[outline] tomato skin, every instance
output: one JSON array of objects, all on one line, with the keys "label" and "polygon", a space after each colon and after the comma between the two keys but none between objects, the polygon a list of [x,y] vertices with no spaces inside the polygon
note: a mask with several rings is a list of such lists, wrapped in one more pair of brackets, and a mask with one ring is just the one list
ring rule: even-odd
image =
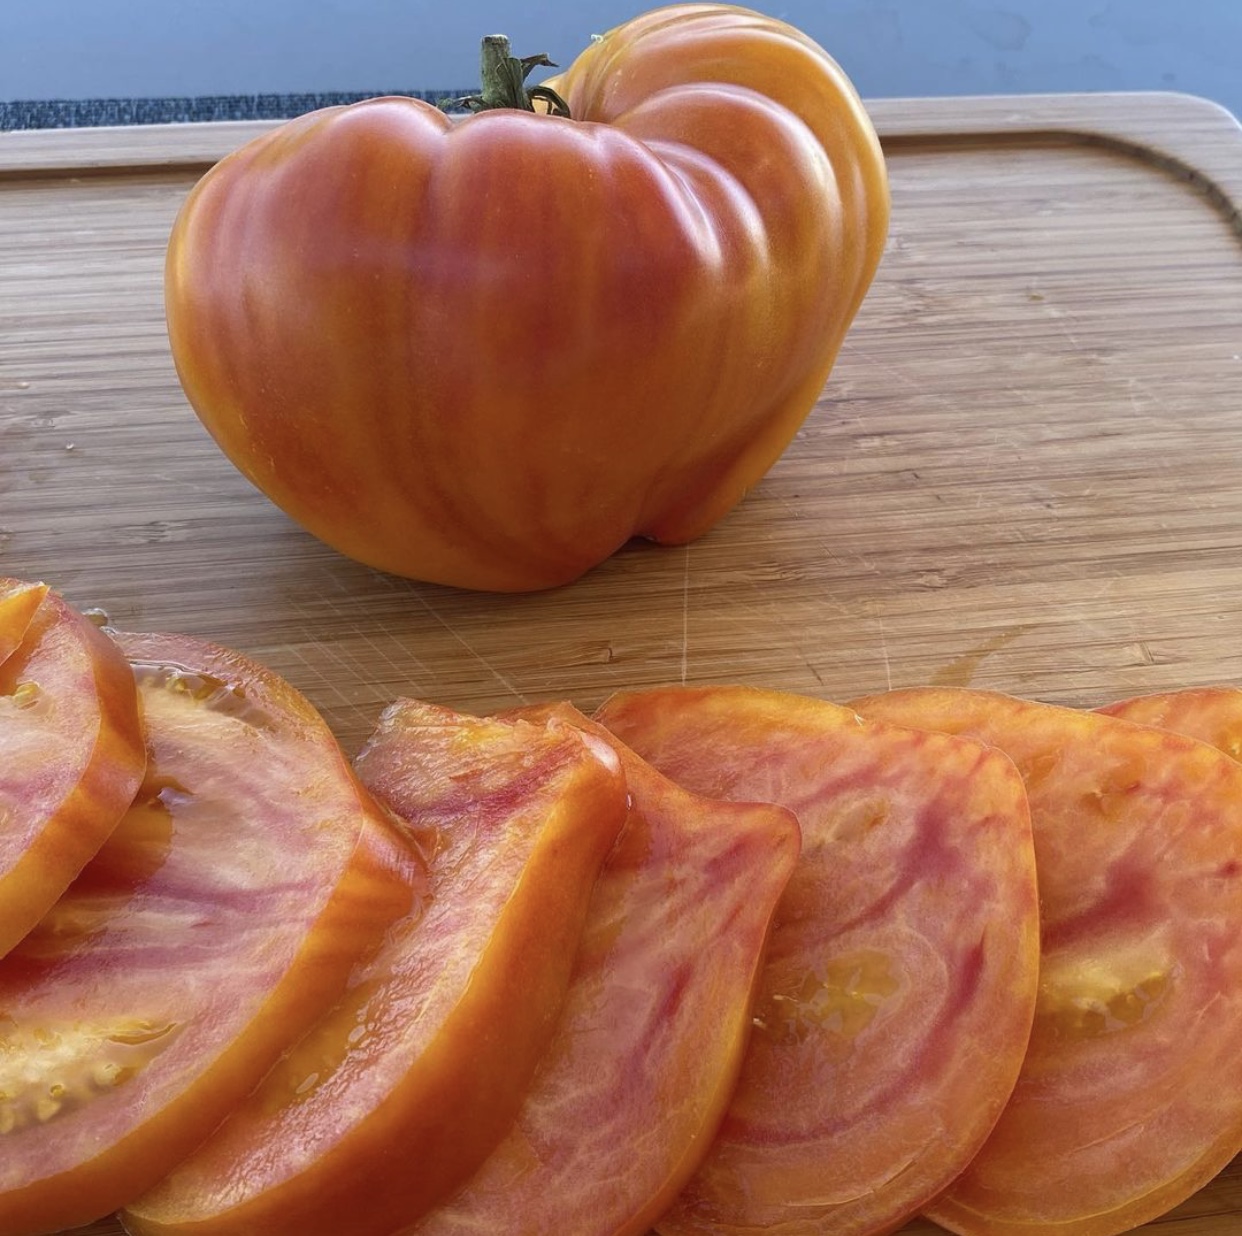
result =
[{"label": "tomato skin", "polygon": [[1242,688],[1210,686],[1174,690],[1124,699],[1096,709],[1097,712],[1172,731],[1210,744],[1236,760],[1242,758]]},{"label": "tomato skin", "polygon": [[184,1156],[250,1091],[289,1043],[340,994],[350,970],[419,892],[422,865],[357,782],[319,715],[292,688],[242,656],[176,637],[115,635],[124,653],[136,665],[150,759],[142,788],[126,816],[58,903],[0,963],[0,1145],[0,1230],[8,1236],[33,1236],[97,1220],[147,1190]]},{"label": "tomato skin", "polygon": [[[0,715],[0,959],[30,931],[115,830],[138,789],[147,761],[132,672],[113,642],[47,587],[0,579],[0,707],[5,715]],[[34,692],[28,705],[17,701],[22,690]]]},{"label": "tomato skin", "polygon": [[[696,538],[720,519],[771,466],[819,397],[843,337],[879,261],[888,219],[887,181],[876,137],[851,85],[824,52],[782,23],[724,5],[683,5],[614,31],[571,66],[561,83],[579,120],[498,109],[455,123],[416,99],[383,99],[311,114],[258,139],[220,162],[192,191],[171,234],[165,287],[170,343],[187,398],[224,451],[252,482],[314,534],[348,555],[394,573],[471,588],[516,591],[568,583],[637,534],[673,544]],[[634,100],[619,85],[641,72],[652,93]]]}]

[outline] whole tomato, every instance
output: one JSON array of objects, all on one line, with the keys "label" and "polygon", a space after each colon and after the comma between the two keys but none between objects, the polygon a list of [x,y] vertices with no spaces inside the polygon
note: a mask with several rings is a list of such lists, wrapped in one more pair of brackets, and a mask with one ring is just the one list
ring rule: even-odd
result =
[{"label": "whole tomato", "polygon": [[219,162],[190,193],[171,236],[165,283],[170,342],[185,392],[204,423],[240,471],[306,528],[344,553],[388,572],[469,588],[519,592],[568,583],[636,535],[681,544],[707,531],[766,473],[814,405],[880,258],[888,223],[888,186],[878,141],[854,89],[834,61],[808,37],[775,19],[723,4],[689,4],[651,11],[594,42],[555,83],[570,115],[536,110],[520,83],[533,62],[504,61],[515,90],[497,106],[456,122],[422,101],[391,97],[312,113],[266,134]]}]

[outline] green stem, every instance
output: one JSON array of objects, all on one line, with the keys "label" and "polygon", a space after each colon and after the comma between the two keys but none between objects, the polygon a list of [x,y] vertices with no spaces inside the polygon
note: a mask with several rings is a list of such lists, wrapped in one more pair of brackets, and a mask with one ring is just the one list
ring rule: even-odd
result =
[{"label": "green stem", "polygon": [[544,54],[519,58],[512,56],[509,38],[503,35],[490,35],[483,38],[481,56],[481,90],[479,94],[446,101],[440,105],[447,110],[464,109],[474,112],[498,109],[513,109],[535,112],[534,99],[546,102],[548,114],[569,118],[569,107],[554,90],[544,85],[526,86],[526,79],[535,67],[558,67]]}]

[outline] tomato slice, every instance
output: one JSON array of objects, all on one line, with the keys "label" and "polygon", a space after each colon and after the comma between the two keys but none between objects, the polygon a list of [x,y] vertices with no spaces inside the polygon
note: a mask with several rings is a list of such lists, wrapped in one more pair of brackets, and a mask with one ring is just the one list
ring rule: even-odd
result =
[{"label": "tomato slice", "polygon": [[666,774],[695,792],[737,800],[766,800],[793,809],[802,827],[803,854],[778,908],[756,1008],[754,1034],[727,1117],[703,1167],[656,1227],[671,1236],[728,1231],[852,1234],[890,1232],[951,1182],[979,1148],[1013,1089],[1031,1025],[1038,966],[1037,908],[1030,826],[1021,780],[1009,760],[980,744],[861,720],[851,711],[809,698],[739,687],[656,690],[616,696],[597,714],[606,726]]},{"label": "tomato slice", "polygon": [[0,663],[7,659],[19,646],[30,623],[49,590],[45,584],[0,577]]},{"label": "tomato slice", "polygon": [[1219,686],[1183,689],[1130,698],[1099,708],[1097,712],[1164,729],[1206,742],[1235,759],[1242,760],[1242,689]]},{"label": "tomato slice", "polygon": [[0,964],[0,1231],[10,1236],[48,1232],[92,1221],[140,1195],[190,1151],[258,1081],[289,1042],[341,994],[350,967],[410,905],[422,867],[355,780],[323,721],[291,687],[238,655],[173,637],[124,635],[116,639],[136,669],[150,759],[139,795],[108,842],[38,925]]},{"label": "tomato slice", "polygon": [[407,700],[387,709],[355,766],[372,791],[410,824],[431,858],[432,885],[421,920],[403,924],[352,982],[346,999],[288,1054],[206,1145],[125,1215],[131,1232],[209,1236],[243,1232],[383,1236],[415,1218],[466,1180],[507,1131],[556,1022],[595,878],[624,821],[627,789],[612,749],[564,725],[479,719]]},{"label": "tomato slice", "polygon": [[1029,1236],[1033,1232],[1081,1236],[1112,1236],[1161,1215],[1202,1186],[1242,1148],[1242,894],[1242,766],[1202,742],[1114,718],[971,690],[925,689],[872,697],[855,703],[863,715],[975,736],[1008,752],[1023,773],[1031,803],[1043,919],[1040,993],[1030,1047],[1015,1094],[984,1148],[961,1179],[927,1212],[938,1224],[969,1236]]},{"label": "tomato slice", "polygon": [[120,651],[92,623],[43,586],[0,579],[0,958],[32,929],[116,828],[140,785],[146,758],[133,675]]},{"label": "tomato slice", "polygon": [[511,1231],[601,1236],[644,1233],[671,1202],[704,1156],[733,1091],[750,1027],[752,1002],[772,913],[797,859],[800,835],[793,815],[777,807],[706,800],[679,788],[567,705],[542,711],[610,739],[620,756],[632,800],[625,827],[596,885],[566,1004],[552,1045],[544,1058],[512,1131],[460,1193],[410,1230],[424,1236]]}]

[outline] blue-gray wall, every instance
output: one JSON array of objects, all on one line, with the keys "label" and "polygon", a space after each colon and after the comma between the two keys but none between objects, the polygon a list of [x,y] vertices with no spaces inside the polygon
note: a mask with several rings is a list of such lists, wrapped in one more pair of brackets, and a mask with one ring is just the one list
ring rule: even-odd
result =
[{"label": "blue-gray wall", "polygon": [[[478,36],[496,31],[511,34],[519,54],[544,50],[565,64],[590,36],[650,6],[631,0],[318,0],[0,0],[0,100],[455,88],[473,85]],[[837,57],[866,96],[1086,90],[1179,90],[1211,97],[1242,116],[1242,0],[1009,0],[1002,4],[965,0],[798,0],[757,6],[806,30]]]}]

